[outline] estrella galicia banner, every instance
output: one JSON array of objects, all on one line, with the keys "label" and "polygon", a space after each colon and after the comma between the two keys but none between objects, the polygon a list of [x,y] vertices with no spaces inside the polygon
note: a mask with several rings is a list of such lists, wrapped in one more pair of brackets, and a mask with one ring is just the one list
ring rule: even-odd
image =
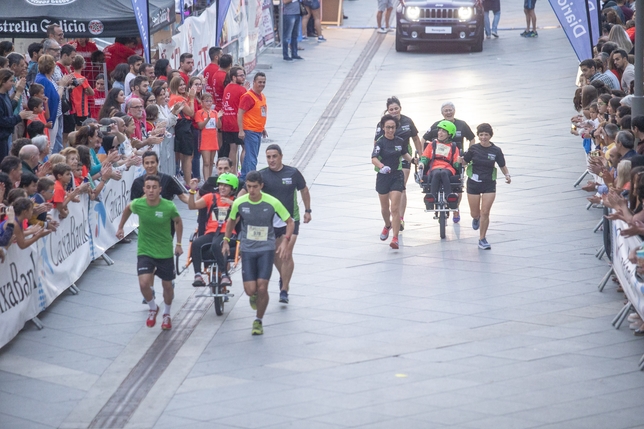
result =
[{"label": "estrella galicia banner", "polygon": [[[593,54],[591,40],[588,23],[587,2],[584,0],[549,0],[550,4],[554,11],[575,53],[580,61],[593,58]],[[593,15],[597,15],[596,10],[590,11],[591,19]],[[589,7],[596,7],[595,5],[591,6],[588,1]]]},{"label": "estrella galicia banner", "polygon": [[133,9],[141,40],[145,53],[145,61],[149,63],[150,61],[150,49],[149,19],[148,0],[131,0]]}]

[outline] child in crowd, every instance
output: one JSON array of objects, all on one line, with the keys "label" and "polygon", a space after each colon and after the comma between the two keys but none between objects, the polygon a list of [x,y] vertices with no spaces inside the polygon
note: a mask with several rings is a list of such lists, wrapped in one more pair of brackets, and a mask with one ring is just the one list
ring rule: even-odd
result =
[{"label": "child in crowd", "polygon": [[211,176],[215,157],[219,147],[217,136],[217,129],[221,127],[221,116],[213,108],[213,96],[209,93],[202,94],[202,109],[198,111],[195,116],[195,120],[201,132],[201,138],[200,151],[202,155],[203,163],[203,175],[204,181]]},{"label": "child in crowd", "polygon": [[52,168],[55,181],[54,190],[54,194],[52,199],[53,207],[59,211],[59,218],[63,219],[68,216],[69,212],[67,205],[71,202],[81,202],[77,197],[79,195],[81,187],[77,187],[72,192],[67,192],[66,190],[72,179],[71,167],[65,163],[59,163]]},{"label": "child in crowd", "polygon": [[38,120],[34,121],[29,121],[29,122],[26,128],[26,132],[30,140],[40,135],[44,135],[48,138],[49,131],[46,127],[46,122],[44,123]]},{"label": "child in crowd", "polygon": [[26,191],[28,197],[33,197],[37,192],[37,188],[38,178],[35,174],[28,172],[22,172],[21,179],[19,187]]},{"label": "child in crowd", "polygon": [[94,96],[94,91],[85,77],[81,73],[85,65],[85,61],[81,55],[76,55],[72,61],[71,67],[73,72],[73,75],[78,84],[71,92],[72,111],[74,112],[74,118],[77,129],[82,126],[84,121],[90,116],[88,97]]},{"label": "child in crowd", "polygon": [[[49,108],[48,99],[45,95],[44,85],[33,83],[29,87],[29,94],[30,98],[38,98],[42,100],[44,104],[43,108],[43,113],[42,117],[39,117],[39,121],[44,123],[47,131],[45,134],[49,137],[49,131],[53,126],[53,122],[49,122],[50,117],[50,113]],[[30,121],[29,120],[27,124],[28,126]]]},{"label": "child in crowd", "polygon": [[48,202],[53,198],[55,182],[45,177],[38,180],[37,185],[37,190],[35,195],[31,197],[34,202],[35,208],[41,207],[45,207],[46,211],[36,215],[36,220],[32,219],[32,225],[41,222],[47,222],[47,212],[53,208],[52,204]]},{"label": "child in crowd", "polygon": [[[31,97],[28,101],[27,105],[27,109],[33,113],[38,118],[36,122],[41,122],[44,127],[46,123],[47,125],[47,120],[45,116],[45,111],[44,104],[43,100],[37,97]],[[27,120],[27,127],[34,121],[30,120]],[[29,134],[30,139],[36,136]],[[48,130],[46,134],[49,138]]]},{"label": "child in crowd", "polygon": [[155,104],[150,104],[145,108],[146,116],[146,132],[149,133],[155,129],[155,125],[158,119],[159,113],[159,107]]},{"label": "child in crowd", "polygon": [[[20,249],[25,249],[34,243],[39,239],[51,233],[55,228],[53,225],[45,224],[45,226],[34,226],[24,230],[24,223],[33,217],[33,210],[34,204],[29,198],[23,197],[18,198],[11,204],[13,213],[14,221],[13,220],[14,227],[13,232],[17,243]],[[31,238],[25,238],[30,234]]]},{"label": "child in crowd", "polygon": [[98,74],[96,79],[93,96],[88,97],[90,109],[90,116],[95,119],[98,120],[100,110],[104,103],[106,98],[105,85],[105,79],[103,74]]}]

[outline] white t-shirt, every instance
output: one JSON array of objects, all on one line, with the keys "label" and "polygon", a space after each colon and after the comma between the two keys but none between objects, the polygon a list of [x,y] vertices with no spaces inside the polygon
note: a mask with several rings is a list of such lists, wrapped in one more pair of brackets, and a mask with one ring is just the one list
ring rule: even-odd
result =
[{"label": "white t-shirt", "polygon": [[125,96],[128,96],[131,92],[130,87],[130,83],[135,77],[136,79],[136,75],[130,72],[126,75],[126,77],[124,81],[124,92]]}]

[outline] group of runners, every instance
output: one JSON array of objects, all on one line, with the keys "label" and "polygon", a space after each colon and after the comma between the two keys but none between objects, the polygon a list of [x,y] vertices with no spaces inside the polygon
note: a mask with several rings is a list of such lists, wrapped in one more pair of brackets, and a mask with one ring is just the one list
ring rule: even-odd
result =
[{"label": "group of runners", "polygon": [[[243,180],[231,173],[232,161],[227,158],[219,158],[216,165],[217,175],[212,177],[198,190],[198,179],[192,179],[188,193],[174,177],[158,172],[158,155],[151,151],[143,154],[143,165],[147,174],[136,179],[131,190],[132,200],[124,210],[116,237],[124,240],[124,226],[132,213],[139,215],[137,254],[137,267],[140,290],[149,309],[146,325],[154,328],[160,308],[156,302],[153,287],[155,274],[162,281],[164,306],[161,329],[168,330],[172,328],[171,311],[176,273],[174,256],[183,254],[182,246],[183,228],[182,220],[172,199],[177,196],[192,210],[200,210],[196,238],[192,241],[191,255],[195,275],[193,286],[206,286],[202,273],[201,251],[204,246],[209,248],[221,273],[220,285],[226,287],[232,284],[228,270],[228,258],[231,252],[230,240],[237,240],[240,247],[243,285],[251,306],[257,312],[251,331],[254,336],[263,334],[262,320],[269,301],[268,286],[274,265],[279,271],[280,303],[288,304],[290,283],[294,268],[292,253],[299,233],[300,221],[311,222],[310,194],[305,179],[297,169],[283,164],[283,154],[280,146],[271,143],[266,150],[267,167],[260,171],[250,171]],[[301,220],[297,192],[300,192],[305,209]]]},{"label": "group of runners", "polygon": [[[448,202],[453,201],[456,209],[461,199],[461,195],[452,194],[450,178],[459,174],[463,165],[467,176],[467,196],[472,218],[472,228],[479,231],[478,248],[485,250],[492,249],[486,237],[489,224],[490,213],[496,194],[497,165],[501,170],[507,184],[512,183],[502,150],[491,141],[494,131],[488,123],[478,125],[476,137],[466,122],[455,118],[455,105],[448,101],[441,106],[442,120],[435,122],[422,138],[418,138],[418,131],[413,121],[401,113],[403,107],[397,97],[387,99],[385,113],[377,125],[371,161],[377,171],[376,188],[379,197],[384,226],[379,238],[385,242],[392,231],[391,249],[399,249],[399,232],[404,230],[404,216],[407,202],[406,187],[412,163],[416,164],[425,180],[430,179],[431,189],[425,198],[427,211],[434,211],[438,191],[442,185]],[[456,210],[453,216],[454,223],[460,223],[460,212]],[[412,141],[417,154],[423,154],[420,158],[411,156],[412,150]],[[464,140],[468,141],[468,147],[464,150]],[[477,136],[480,143],[474,142]]]}]

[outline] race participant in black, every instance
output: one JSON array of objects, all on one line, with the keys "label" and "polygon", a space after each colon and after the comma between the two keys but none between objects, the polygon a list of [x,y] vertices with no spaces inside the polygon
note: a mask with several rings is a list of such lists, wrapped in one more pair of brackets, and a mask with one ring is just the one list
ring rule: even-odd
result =
[{"label": "race participant in black", "polygon": [[[401,114],[401,104],[397,97],[393,96],[388,98],[386,104],[388,110],[384,113],[391,115],[399,121],[399,125],[396,131],[396,135],[404,140],[407,145],[409,155],[414,153],[411,146],[410,139],[414,141],[414,148],[419,155],[424,150],[418,135],[418,131],[413,121],[408,117]],[[403,191],[401,199],[401,206],[400,210],[401,218],[401,223],[400,230],[404,231],[404,217],[406,209],[407,201],[406,191]],[[403,159],[402,167],[404,176],[404,185],[406,186],[410,173],[410,163]],[[376,132],[374,142],[385,133],[379,122],[376,128]]]},{"label": "race participant in black", "polygon": [[412,162],[407,146],[403,139],[395,135],[399,120],[388,114],[383,116],[380,123],[384,133],[375,143],[371,160],[377,172],[376,190],[379,195],[382,215],[385,225],[380,236],[381,241],[387,240],[390,231],[393,227],[393,237],[389,247],[399,249],[399,241],[398,236],[400,228],[400,205],[402,193],[405,189],[402,167],[402,160]]},{"label": "race participant in black", "polygon": [[467,193],[471,216],[473,217],[472,226],[474,230],[480,230],[479,248],[485,250],[491,249],[491,245],[486,241],[486,234],[489,224],[490,211],[496,195],[496,185],[497,171],[495,164],[499,166],[504,175],[507,184],[511,184],[511,178],[501,149],[490,141],[493,134],[492,126],[484,122],[477,127],[477,133],[480,143],[471,146],[460,160],[467,164],[466,173],[468,177],[467,184]]},{"label": "race participant in black", "polygon": [[[176,276],[173,255],[182,255],[181,243],[183,228],[182,221],[175,205],[170,201],[161,197],[162,190],[160,177],[152,175],[145,176],[144,187],[145,197],[139,198],[132,201],[125,207],[115,236],[121,240],[124,236],[124,225],[132,213],[137,214],[139,218],[139,231],[137,247],[137,269],[140,289],[150,308],[146,324],[149,328],[155,325],[159,308],[154,299],[152,287],[155,275],[162,280],[164,303],[165,303],[162,326],[162,330],[168,330],[172,328],[170,313],[172,301],[174,297],[173,281]],[[172,247],[173,237],[170,232],[171,221],[175,227],[177,240],[174,252]]]},{"label": "race participant in black", "polygon": [[222,286],[230,286],[232,282],[228,273],[226,260],[222,252],[222,244],[229,212],[234,198],[233,194],[237,189],[239,182],[237,177],[230,173],[224,173],[217,178],[218,193],[207,193],[195,201],[199,180],[191,178],[188,205],[189,210],[206,209],[208,214],[204,234],[194,239],[191,246],[191,255],[195,274],[193,286],[206,286],[201,272],[202,265],[201,252],[202,246],[210,244],[212,253],[222,274],[220,284]]},{"label": "race participant in black", "polygon": [[[441,113],[443,116],[443,120],[452,122],[456,127],[456,132],[453,140],[457,145],[460,153],[463,153],[465,149],[464,144],[464,139],[469,141],[468,147],[474,144],[475,140],[475,136],[468,124],[465,121],[455,118],[455,105],[451,102],[444,102],[441,107]],[[430,142],[437,138],[438,124],[442,121],[436,121],[424,135],[422,141],[424,147]],[[454,223],[458,223],[460,220],[460,212],[455,212],[453,217]],[[463,195],[459,192],[459,205]]]},{"label": "race participant in black", "polygon": [[425,200],[428,210],[433,210],[441,183],[448,201],[452,201],[456,202],[457,197],[456,194],[452,194],[452,187],[450,181],[450,177],[457,174],[456,169],[460,155],[459,149],[452,140],[455,134],[456,129],[453,123],[448,121],[441,121],[438,125],[438,138],[428,144],[423,153],[418,166],[421,171],[421,177],[423,171],[428,171],[428,177],[430,181],[430,194],[426,195]]},{"label": "race participant in black", "polygon": [[[294,222],[287,210],[276,198],[262,192],[263,182],[261,174],[256,171],[251,171],[246,176],[246,189],[248,193],[237,198],[233,203],[226,229],[222,251],[226,257],[230,254],[229,240],[236,225],[241,219],[242,225],[240,237],[242,272],[242,276],[245,292],[249,297],[251,308],[257,310],[256,319],[253,323],[251,334],[256,335],[263,335],[262,319],[265,313],[269,301],[268,286],[272,272],[275,254],[284,259],[288,257],[289,250],[288,243],[294,231]],[[280,218],[287,223],[284,239],[277,250],[273,224],[276,216]]]},{"label": "race participant in black", "polygon": [[[300,191],[305,209],[303,217],[304,223],[309,223],[311,219],[310,193],[304,178],[298,169],[282,164],[283,154],[279,144],[270,144],[266,150],[266,156],[268,167],[260,170],[264,184],[262,191],[278,199],[287,209],[294,221],[294,229],[293,234],[288,244],[288,257],[283,258],[277,254],[274,263],[280,274],[280,302],[285,303],[289,302],[288,292],[290,288],[290,282],[294,269],[294,262],[292,254],[299,232],[300,220],[300,211],[297,199],[297,192]],[[280,223],[284,225],[275,228],[276,246],[279,247],[284,239],[286,231],[286,224]]]}]

